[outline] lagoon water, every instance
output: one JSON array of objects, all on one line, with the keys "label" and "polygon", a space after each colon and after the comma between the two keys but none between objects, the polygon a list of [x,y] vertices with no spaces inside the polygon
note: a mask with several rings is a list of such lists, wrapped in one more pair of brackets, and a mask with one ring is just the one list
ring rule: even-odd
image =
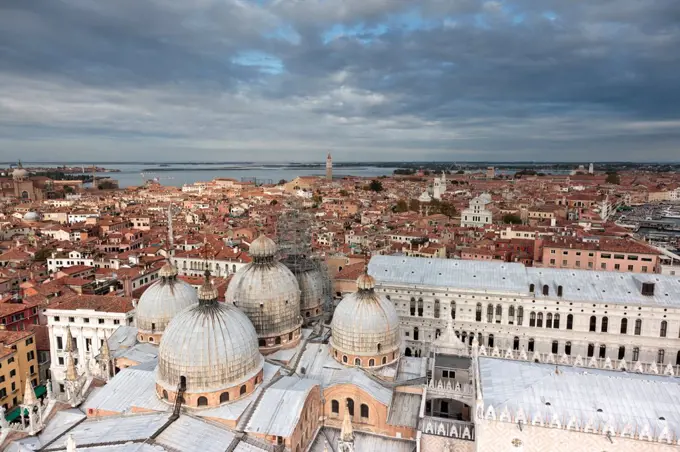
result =
[{"label": "lagoon water", "polygon": [[[285,164],[229,163],[116,163],[94,162],[95,165],[109,169],[117,169],[121,172],[103,173],[98,173],[97,177],[109,177],[118,180],[120,187],[138,186],[150,179],[155,179],[163,185],[174,186],[179,186],[200,181],[209,181],[218,177],[238,179],[246,178],[255,178],[259,182],[266,183],[270,181],[276,183],[282,179],[289,181],[298,176],[325,175],[325,167],[292,166]],[[395,168],[368,166],[336,167],[333,171],[334,177],[348,176],[373,177],[392,174]],[[24,166],[56,167],[60,165],[36,162],[24,162]],[[90,162],[82,164],[89,167],[94,163]],[[71,163],[66,166],[78,166]]]}]

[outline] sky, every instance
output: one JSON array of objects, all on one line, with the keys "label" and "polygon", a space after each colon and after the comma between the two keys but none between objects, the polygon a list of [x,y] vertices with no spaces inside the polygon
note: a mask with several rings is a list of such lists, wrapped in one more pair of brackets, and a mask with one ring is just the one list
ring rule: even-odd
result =
[{"label": "sky", "polygon": [[1,0],[0,5],[0,160],[95,161],[323,161],[329,150],[337,161],[608,161],[680,161],[680,2],[676,0],[195,0]]}]

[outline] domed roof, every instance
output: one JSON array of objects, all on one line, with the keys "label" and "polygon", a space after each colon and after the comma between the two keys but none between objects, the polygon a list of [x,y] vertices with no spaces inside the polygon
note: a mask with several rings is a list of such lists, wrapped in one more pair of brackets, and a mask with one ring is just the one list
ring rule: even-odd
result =
[{"label": "domed roof", "polygon": [[296,274],[296,276],[300,290],[300,306],[301,310],[309,309],[317,307],[323,303],[323,278],[319,270],[315,268],[311,268],[306,271],[301,272]]},{"label": "domed roof", "polygon": [[160,333],[164,332],[169,322],[180,312],[190,306],[199,304],[196,290],[186,282],[176,279],[176,269],[167,263],[159,272],[160,279],[143,292],[136,308],[136,323],[139,330],[148,333]]},{"label": "domed roof", "polygon": [[300,290],[296,277],[286,266],[273,258],[276,246],[271,239],[261,236],[251,244],[251,256],[254,248],[259,255],[253,256],[255,261],[238,270],[234,275],[228,286],[225,296],[227,303],[233,303],[245,313],[251,321],[260,337],[267,337],[278,336],[291,332],[300,326]]},{"label": "domed roof", "polygon": [[12,175],[13,179],[23,179],[27,177],[28,173],[28,171],[23,168],[19,166],[13,170]]},{"label": "domed roof", "polygon": [[[208,393],[232,387],[248,380],[261,371],[264,360],[258,349],[258,339],[254,328],[246,316],[238,309],[230,305],[218,302],[214,299],[208,300],[201,299],[198,305],[189,307],[175,316],[166,329],[159,348],[157,383],[169,390],[176,390],[183,376],[186,380],[186,393]],[[211,293],[212,284],[207,280],[199,292],[203,294]]]},{"label": "domed roof", "polygon": [[277,251],[277,247],[275,242],[271,239],[265,235],[261,235],[251,243],[249,251],[249,255],[254,258],[261,257],[267,257],[274,256]]},{"label": "domed roof", "polygon": [[345,296],[335,309],[331,325],[332,331],[330,342],[332,346],[342,352],[355,355],[376,355],[396,351],[400,348],[399,317],[391,301],[374,291],[375,280],[367,275],[362,275],[357,279],[358,291]]},{"label": "domed roof", "polygon": [[40,215],[36,212],[32,212],[32,211],[24,214],[23,219],[24,221],[31,222],[35,222],[40,220]]}]

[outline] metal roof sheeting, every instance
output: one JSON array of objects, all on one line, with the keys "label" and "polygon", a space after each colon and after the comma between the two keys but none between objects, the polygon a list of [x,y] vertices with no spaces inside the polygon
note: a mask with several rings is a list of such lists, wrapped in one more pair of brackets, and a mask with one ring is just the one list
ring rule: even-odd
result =
[{"label": "metal roof sheeting", "polygon": [[186,415],[182,415],[156,438],[156,443],[177,451],[223,452],[235,437],[234,433],[221,426],[214,425],[207,420],[199,419]]},{"label": "metal roof sheeting", "polygon": [[493,406],[498,417],[506,405],[512,414],[521,408],[529,420],[539,413],[545,419],[551,419],[554,412],[564,425],[574,416],[581,426],[592,420],[594,425],[611,423],[612,426],[620,428],[628,424],[640,427],[647,425],[654,431],[666,422],[670,430],[680,433],[680,387],[674,377],[633,374],[625,372],[558,366],[558,374],[555,365],[483,357],[479,359],[481,387],[485,407]]},{"label": "metal roof sheeting", "polygon": [[[369,273],[377,279],[378,285],[431,286],[454,291],[469,291],[474,292],[508,294],[539,299],[550,299],[581,302],[596,302],[658,306],[680,306],[680,277],[660,274],[607,272],[588,270],[578,270],[526,267],[522,264],[481,261],[475,261],[394,256],[373,256],[369,264]],[[641,294],[642,282],[654,282],[654,295],[648,296]],[[549,291],[547,297],[542,293],[544,284],[548,286]],[[563,289],[562,297],[557,297],[557,290],[560,285]],[[533,294],[529,290],[532,283],[536,287]]]},{"label": "metal roof sheeting", "polygon": [[122,413],[129,412],[132,406],[157,411],[169,411],[171,407],[160,401],[157,396],[155,390],[156,379],[155,372],[133,368],[122,369],[122,370],[104,386],[102,387],[83,404],[83,409],[97,409]]},{"label": "metal roof sheeting", "polygon": [[320,385],[313,379],[301,379],[296,376],[282,378],[266,390],[260,400],[257,407],[246,428],[248,432],[287,437],[291,435],[300,418],[306,400],[311,390]]}]

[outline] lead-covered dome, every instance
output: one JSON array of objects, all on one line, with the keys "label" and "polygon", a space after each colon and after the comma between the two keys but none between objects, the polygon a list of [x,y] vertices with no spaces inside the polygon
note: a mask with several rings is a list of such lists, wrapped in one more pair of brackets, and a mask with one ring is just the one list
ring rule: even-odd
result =
[{"label": "lead-covered dome", "polygon": [[12,175],[13,179],[19,181],[25,180],[28,175],[28,171],[23,168],[23,167],[19,166],[13,170]]},{"label": "lead-covered dome", "polygon": [[301,323],[300,310],[300,289],[295,276],[286,266],[275,259],[276,246],[272,240],[261,235],[251,245],[250,250],[253,261],[236,272],[230,282],[225,296],[227,303],[232,303],[246,314],[254,326],[259,338],[259,344],[263,352],[269,352],[284,347],[295,345],[299,340]]},{"label": "lead-covered dome", "polygon": [[357,292],[345,296],[335,309],[331,323],[332,333],[330,344],[334,357],[339,361],[345,364],[366,367],[371,367],[383,365],[393,362],[399,358],[401,341],[399,326],[399,317],[392,303],[385,297],[375,292],[375,280],[371,276],[364,274],[357,279]]},{"label": "lead-covered dome", "polygon": [[29,211],[23,215],[23,221],[30,222],[36,222],[40,220],[40,216],[37,212]]},{"label": "lead-covered dome", "polygon": [[160,279],[143,292],[136,309],[136,323],[138,330],[138,339],[143,342],[158,343],[169,322],[180,312],[190,306],[199,304],[196,290],[186,282],[177,279],[177,270],[168,262],[160,269],[159,274]]},{"label": "lead-covered dome", "polygon": [[[251,393],[262,380],[264,359],[259,351],[256,331],[247,317],[238,309],[228,304],[217,302],[216,298],[206,299],[200,297],[198,305],[192,306],[177,314],[167,327],[159,348],[157,379],[157,390],[159,396],[172,402],[179,386],[185,385],[184,399],[189,407],[214,406],[237,399]],[[201,295],[216,297],[216,292],[208,277],[199,291]]]}]

